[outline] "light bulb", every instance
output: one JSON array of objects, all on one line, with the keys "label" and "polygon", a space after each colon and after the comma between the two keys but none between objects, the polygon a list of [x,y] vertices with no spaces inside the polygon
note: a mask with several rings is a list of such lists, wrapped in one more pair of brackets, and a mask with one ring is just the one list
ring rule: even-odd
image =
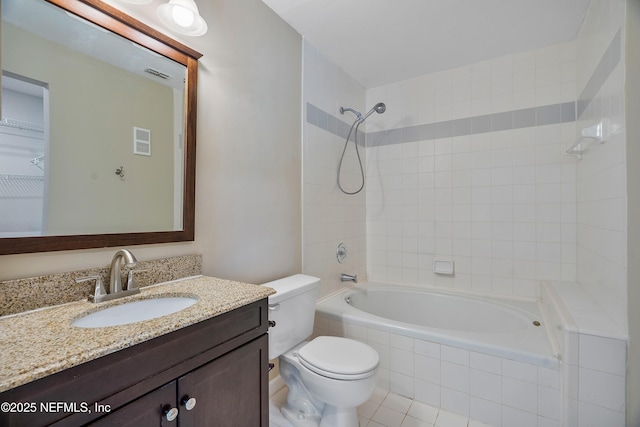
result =
[{"label": "light bulb", "polygon": [[195,19],[194,14],[192,11],[186,8],[179,5],[175,5],[172,10],[172,14],[173,18],[177,24],[183,27],[188,27],[192,25]]},{"label": "light bulb", "polygon": [[157,9],[157,13],[162,23],[177,33],[193,36],[201,36],[207,32],[207,24],[200,15],[196,4],[194,0],[169,0],[169,2],[160,5]]}]

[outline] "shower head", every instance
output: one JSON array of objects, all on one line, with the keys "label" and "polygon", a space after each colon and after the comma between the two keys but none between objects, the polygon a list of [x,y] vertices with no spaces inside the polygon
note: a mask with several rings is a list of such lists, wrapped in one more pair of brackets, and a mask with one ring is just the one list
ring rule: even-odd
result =
[{"label": "shower head", "polygon": [[385,112],[386,110],[386,106],[384,103],[380,102],[373,107],[378,114],[381,114]]},{"label": "shower head", "polygon": [[370,110],[363,116],[361,113],[351,108],[340,107],[339,111],[342,115],[347,111],[353,112],[356,116],[356,121],[362,122],[374,112],[374,111],[380,114],[384,113],[386,110],[386,106],[383,102],[378,103]]},{"label": "shower head", "polygon": [[361,113],[351,108],[347,108],[341,107],[340,108],[339,110],[340,114],[344,114],[347,111],[349,111],[355,114],[357,120],[361,120],[362,116]]},{"label": "shower head", "polygon": [[363,121],[371,115],[374,111],[379,114],[383,114],[386,110],[386,106],[384,103],[380,102],[381,103],[378,103],[361,118],[359,120]]}]

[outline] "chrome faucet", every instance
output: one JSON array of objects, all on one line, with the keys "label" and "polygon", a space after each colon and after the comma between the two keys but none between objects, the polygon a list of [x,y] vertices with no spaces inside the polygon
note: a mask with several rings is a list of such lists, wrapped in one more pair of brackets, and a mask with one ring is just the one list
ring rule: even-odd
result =
[{"label": "chrome faucet", "polygon": [[137,261],[135,257],[129,250],[121,249],[114,254],[111,264],[110,271],[110,284],[108,294],[102,283],[102,278],[99,276],[92,276],[74,279],[79,283],[95,279],[96,283],[94,293],[89,296],[89,301],[96,303],[102,302],[140,293],[140,291],[133,276],[134,270],[129,271],[126,289],[123,289],[121,275],[121,264],[124,260],[125,266],[132,267],[136,265]]},{"label": "chrome faucet", "polygon": [[351,281],[355,283],[357,283],[357,275],[351,275],[343,273],[342,275],[341,273],[340,280],[343,282],[347,281]]},{"label": "chrome faucet", "polygon": [[121,278],[121,261],[124,260],[126,266],[132,267],[136,265],[137,261],[135,257],[130,251],[125,249],[122,249],[117,251],[114,255],[111,263],[110,272],[110,294],[114,295],[115,294],[126,291],[127,290],[123,290]]}]

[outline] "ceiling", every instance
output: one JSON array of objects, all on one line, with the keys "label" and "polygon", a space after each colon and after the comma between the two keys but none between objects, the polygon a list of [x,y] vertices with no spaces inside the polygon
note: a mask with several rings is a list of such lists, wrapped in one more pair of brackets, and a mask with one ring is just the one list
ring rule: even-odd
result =
[{"label": "ceiling", "polygon": [[538,48],[574,39],[584,18],[590,0],[262,0],[311,43],[366,88],[374,87],[414,77],[514,53]]}]

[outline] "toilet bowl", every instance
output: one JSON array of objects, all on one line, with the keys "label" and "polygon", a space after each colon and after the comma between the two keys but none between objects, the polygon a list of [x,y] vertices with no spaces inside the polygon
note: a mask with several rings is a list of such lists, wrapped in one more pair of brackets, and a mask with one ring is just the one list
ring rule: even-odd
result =
[{"label": "toilet bowl", "polygon": [[304,275],[296,275],[265,284],[275,289],[277,293],[269,297],[269,319],[273,326],[269,330],[270,359],[279,357],[281,377],[288,386],[287,402],[281,409],[282,415],[295,427],[358,427],[356,408],[370,397],[375,389],[379,355],[373,348],[363,343],[349,338],[321,336],[305,342],[312,331],[315,312],[315,302],[320,281],[316,278]]}]

